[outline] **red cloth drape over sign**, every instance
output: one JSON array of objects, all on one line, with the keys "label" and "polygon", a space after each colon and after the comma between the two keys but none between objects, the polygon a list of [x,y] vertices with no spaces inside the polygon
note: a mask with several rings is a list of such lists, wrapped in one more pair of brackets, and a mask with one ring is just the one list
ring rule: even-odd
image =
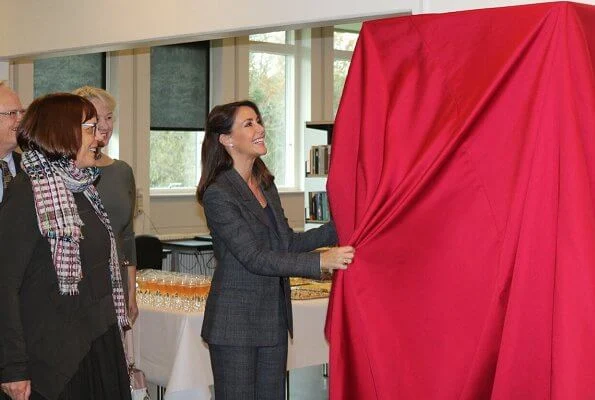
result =
[{"label": "red cloth drape over sign", "polygon": [[595,7],[573,3],[550,3],[445,14],[403,17],[364,23],[336,118],[328,192],[341,243],[356,246],[356,260],[345,273],[336,273],[326,327],[331,349],[330,399],[507,399],[595,399]]}]

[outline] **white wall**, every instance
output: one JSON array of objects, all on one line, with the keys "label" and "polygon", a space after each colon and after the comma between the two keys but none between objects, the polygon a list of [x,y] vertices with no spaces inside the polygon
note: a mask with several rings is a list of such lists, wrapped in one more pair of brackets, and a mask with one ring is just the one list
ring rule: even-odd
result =
[{"label": "white wall", "polygon": [[5,81],[9,80],[10,76],[9,73],[9,63],[7,62],[0,62],[0,81]]},{"label": "white wall", "polygon": [[[13,59],[20,56],[30,56],[60,52],[109,50],[147,46],[155,41],[211,39],[236,36],[259,30],[270,30],[275,27],[289,27],[313,25],[333,25],[329,21],[340,21],[365,16],[396,14],[406,12],[419,13],[451,11],[528,3],[522,0],[351,0],[305,0],[295,1],[261,0],[241,1],[231,0],[204,1],[194,0],[101,0],[66,0],[56,1],[21,0],[3,2],[0,17],[0,60]],[[594,4],[594,0],[587,0],[587,4]]]},{"label": "white wall", "polygon": [[320,23],[324,21],[345,20],[363,16],[394,14],[412,10],[418,13],[421,9],[421,0],[413,3],[409,0],[375,0],[371,1],[317,0],[284,1],[258,0],[245,1],[227,0],[208,1],[190,0],[101,0],[68,0],[54,1],[20,0],[3,2],[0,17],[0,58],[4,59],[64,51],[79,51],[83,49],[117,49],[143,46],[155,41],[184,38],[188,40],[209,39],[236,36],[246,32],[271,28]]}]

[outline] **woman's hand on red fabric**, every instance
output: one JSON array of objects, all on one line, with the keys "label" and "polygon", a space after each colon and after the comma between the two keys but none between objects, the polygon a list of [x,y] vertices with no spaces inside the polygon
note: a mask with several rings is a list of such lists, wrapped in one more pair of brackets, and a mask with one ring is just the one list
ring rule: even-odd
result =
[{"label": "woman's hand on red fabric", "polygon": [[343,246],[341,247],[335,247],[321,253],[321,269],[324,270],[347,269],[347,267],[353,260],[355,253],[355,249],[350,246]]},{"label": "woman's hand on red fabric", "polygon": [[31,380],[24,380],[26,381],[21,381],[2,383],[1,386],[2,390],[13,400],[28,400],[30,396],[31,392]]}]

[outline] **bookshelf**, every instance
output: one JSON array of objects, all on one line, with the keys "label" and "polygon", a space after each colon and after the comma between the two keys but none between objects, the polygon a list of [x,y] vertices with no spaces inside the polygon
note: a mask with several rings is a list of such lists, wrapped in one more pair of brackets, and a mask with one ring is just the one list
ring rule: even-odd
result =
[{"label": "bookshelf", "polygon": [[326,183],[330,158],[333,121],[312,121],[306,123],[306,127],[304,136],[305,156],[305,181],[304,185],[305,219],[304,229],[306,230],[314,228],[329,221],[330,215],[326,190]]}]

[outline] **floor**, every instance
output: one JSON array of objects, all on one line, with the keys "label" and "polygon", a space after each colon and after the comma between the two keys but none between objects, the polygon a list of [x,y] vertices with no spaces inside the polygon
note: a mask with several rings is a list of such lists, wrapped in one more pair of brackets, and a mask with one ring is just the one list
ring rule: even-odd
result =
[{"label": "floor", "polygon": [[323,375],[323,370],[322,366],[312,366],[290,371],[289,384],[290,391],[288,400],[324,400],[328,399],[328,378]]}]

